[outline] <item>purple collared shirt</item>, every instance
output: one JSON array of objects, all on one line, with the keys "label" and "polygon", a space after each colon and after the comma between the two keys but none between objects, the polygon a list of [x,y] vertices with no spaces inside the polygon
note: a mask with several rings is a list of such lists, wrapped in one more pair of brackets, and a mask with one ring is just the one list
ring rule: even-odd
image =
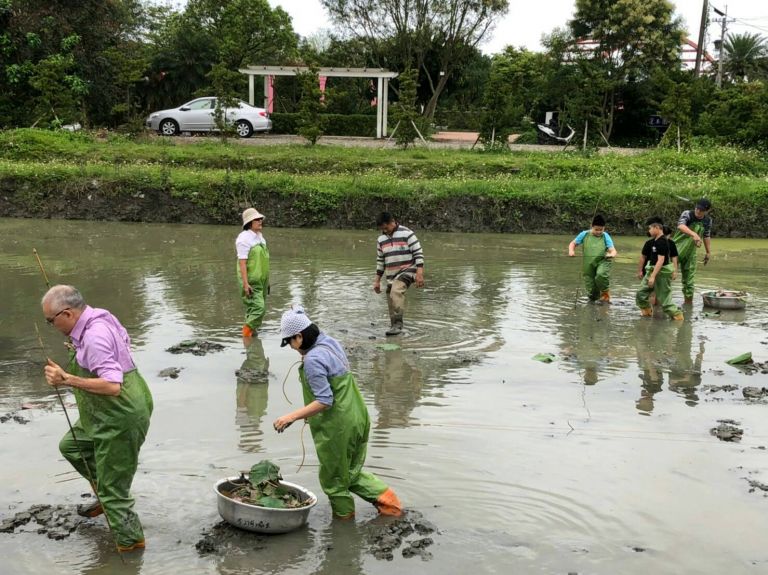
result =
[{"label": "purple collared shirt", "polygon": [[86,306],[69,335],[76,350],[76,358],[78,365],[99,377],[113,383],[123,383],[123,373],[136,369],[130,353],[130,339],[127,332],[117,319],[107,310]]}]

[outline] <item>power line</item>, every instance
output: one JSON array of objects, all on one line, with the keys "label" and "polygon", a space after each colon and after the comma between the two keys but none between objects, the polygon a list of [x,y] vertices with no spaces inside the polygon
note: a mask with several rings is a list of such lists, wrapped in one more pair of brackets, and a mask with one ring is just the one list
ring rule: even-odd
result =
[{"label": "power line", "polygon": [[740,24],[740,25],[750,27],[768,33],[768,28],[762,27],[746,22],[743,19],[737,18],[732,19]]}]

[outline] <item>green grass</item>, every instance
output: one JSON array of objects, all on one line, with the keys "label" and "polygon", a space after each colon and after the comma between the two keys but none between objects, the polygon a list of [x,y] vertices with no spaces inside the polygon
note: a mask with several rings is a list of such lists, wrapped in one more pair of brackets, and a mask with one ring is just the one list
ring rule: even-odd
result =
[{"label": "green grass", "polygon": [[47,162],[56,160],[92,164],[162,165],[212,169],[253,170],[276,173],[329,175],[334,174],[378,174],[413,179],[425,179],[458,177],[489,178],[515,173],[519,178],[532,179],[601,177],[618,178],[630,176],[665,178],[669,173],[690,176],[768,176],[768,157],[755,152],[731,148],[720,148],[680,154],[670,150],[653,150],[641,155],[623,156],[612,154],[586,156],[578,152],[556,153],[533,152],[485,153],[478,151],[418,148],[406,150],[291,145],[279,146],[252,146],[220,142],[212,137],[200,138],[195,143],[181,143],[176,139],[154,138],[138,143],[115,135],[103,141],[87,133],[72,133],[25,129],[0,132],[0,159]]},{"label": "green grass", "polygon": [[[690,203],[679,198],[711,197],[718,234],[766,237],[768,231],[768,158],[758,153],[728,147],[684,153],[664,150],[633,156],[568,153],[489,153],[449,150],[401,150],[320,146],[242,146],[205,138],[199,143],[183,144],[171,139],[155,139],[138,143],[119,138],[98,139],[88,134],[22,130],[0,132],[0,184],[5,195],[33,215],[61,196],[75,202],[89,194],[123,198],[174,198],[199,206],[211,221],[225,221],[244,202],[268,206],[275,201],[293,207],[274,222],[278,225],[326,225],[369,226],[372,213],[384,205],[426,228],[487,231],[571,231],[586,226],[596,210],[604,214],[615,230],[642,231],[638,224],[650,215],[661,215],[670,222]],[[450,222],[453,210],[459,222]]]}]

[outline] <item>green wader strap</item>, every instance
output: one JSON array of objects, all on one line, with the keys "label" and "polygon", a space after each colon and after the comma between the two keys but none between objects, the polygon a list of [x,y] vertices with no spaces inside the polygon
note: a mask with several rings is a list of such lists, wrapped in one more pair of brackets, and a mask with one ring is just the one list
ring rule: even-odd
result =
[{"label": "green wader strap", "polygon": [[591,232],[588,232],[583,241],[583,258],[582,267],[584,273],[589,273],[593,271],[595,265],[605,258],[605,253],[607,248],[604,236],[598,237],[594,236]]},{"label": "green wader strap", "polygon": [[[91,438],[98,438],[104,435],[111,435],[116,427],[127,417],[138,416],[135,424],[139,426],[149,425],[149,418],[153,409],[153,400],[145,381],[136,368],[124,373],[121,393],[117,396],[102,395],[86,392],[78,388],[72,388],[77,403],[81,425]],[[76,355],[74,351],[70,351],[70,358],[67,372],[82,378],[94,378],[98,376],[80,366],[76,360]]]},{"label": "green wader strap", "polygon": [[[672,238],[676,245],[678,253],[678,257],[680,261],[685,261],[692,257],[695,257],[696,250],[697,248],[693,239],[690,235],[682,233],[679,229]],[[702,221],[694,221],[687,227],[704,239],[702,235],[704,231],[704,226]]]},{"label": "green wader strap", "polygon": [[[254,246],[250,249],[246,265],[248,281],[251,286],[267,286],[269,281],[270,265],[269,251],[265,243],[261,243]],[[242,277],[240,271],[240,260],[238,260],[236,274],[242,290]]]}]

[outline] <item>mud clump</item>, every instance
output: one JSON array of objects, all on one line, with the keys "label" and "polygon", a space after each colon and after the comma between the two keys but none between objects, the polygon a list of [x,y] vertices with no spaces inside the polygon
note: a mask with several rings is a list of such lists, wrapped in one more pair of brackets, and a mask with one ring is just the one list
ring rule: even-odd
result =
[{"label": "mud clump", "polygon": [[170,368],[166,368],[160,371],[158,375],[160,377],[166,378],[177,379],[180,374],[181,368],[171,367]]},{"label": "mud clump", "polygon": [[759,490],[764,492],[764,497],[768,497],[768,484],[763,483],[759,481],[747,479],[750,485],[750,488],[749,492],[751,493],[755,492]]},{"label": "mud clump", "polygon": [[19,424],[24,425],[30,422],[30,420],[24,417],[17,413],[6,413],[0,417],[0,423],[5,423],[9,421],[13,421]]},{"label": "mud clump", "polygon": [[748,387],[742,388],[742,393],[743,397],[747,400],[757,400],[768,399],[768,388]]},{"label": "mud clump", "polygon": [[48,539],[60,540],[70,536],[80,525],[90,521],[78,515],[75,506],[37,504],[27,510],[16,513],[13,517],[5,519],[0,522],[0,533],[33,532],[47,535]]},{"label": "mud clump", "polygon": [[209,530],[203,532],[201,539],[194,545],[200,555],[204,555],[224,553],[230,550],[259,550],[263,549],[266,538],[251,532],[244,531],[233,526],[224,521],[220,521]]},{"label": "mud clump", "polygon": [[715,393],[723,391],[724,392],[732,392],[737,390],[740,388],[736,385],[727,384],[722,386],[712,385],[708,385],[702,386],[701,390],[706,393]]},{"label": "mud clump", "polygon": [[[435,543],[431,537],[417,537],[437,533],[436,527],[430,522],[426,520],[419,511],[405,511],[403,516],[384,525],[369,525],[370,532],[367,538],[369,550],[374,557],[380,560],[393,560],[395,551],[402,547],[402,557],[409,558],[417,556],[426,561],[433,557],[431,552],[426,549]],[[416,538],[407,539],[415,534]]]},{"label": "mud clump", "polygon": [[739,442],[742,438],[743,434],[743,430],[737,427],[740,423],[733,420],[718,420],[719,426],[710,429],[710,434],[716,437],[722,441],[731,442]]},{"label": "mud clump", "polygon": [[235,371],[237,383],[244,384],[264,384],[268,383],[269,373],[267,368],[252,368],[244,367]]},{"label": "mud clump", "polygon": [[174,354],[189,353],[198,356],[203,356],[209,353],[221,351],[225,348],[220,344],[203,340],[186,340],[165,350],[168,352]]}]

